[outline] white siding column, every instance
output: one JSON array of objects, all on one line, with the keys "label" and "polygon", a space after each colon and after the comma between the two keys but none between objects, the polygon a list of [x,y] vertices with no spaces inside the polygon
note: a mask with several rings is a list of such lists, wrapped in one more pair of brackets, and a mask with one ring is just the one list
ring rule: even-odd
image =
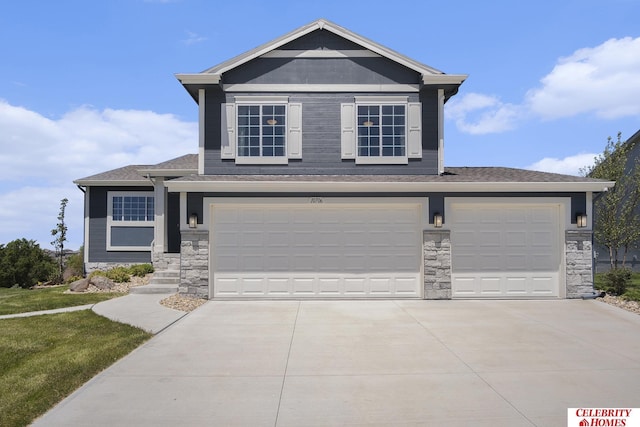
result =
[{"label": "white siding column", "polygon": [[166,207],[166,200],[165,195],[166,191],[164,183],[164,178],[160,177],[155,179],[154,188],[154,197],[155,203],[154,207],[155,211],[154,236],[154,246],[152,251],[163,253],[167,250],[165,237],[166,233],[165,215]]},{"label": "white siding column", "polygon": [[443,175],[444,171],[444,102],[445,98],[443,89],[438,89],[438,150],[438,173]]},{"label": "white siding column", "polygon": [[199,140],[198,163],[198,174],[203,176],[204,172],[205,145],[205,104],[206,98],[205,93],[205,89],[199,89],[198,92],[199,119]]}]

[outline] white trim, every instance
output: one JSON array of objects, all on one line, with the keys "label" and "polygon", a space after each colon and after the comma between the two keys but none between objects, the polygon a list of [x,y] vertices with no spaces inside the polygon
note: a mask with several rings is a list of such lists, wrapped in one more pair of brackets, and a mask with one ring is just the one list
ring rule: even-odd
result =
[{"label": "white trim", "polygon": [[235,104],[250,104],[254,105],[263,104],[287,104],[289,101],[289,96],[279,96],[275,95],[269,96],[262,96],[258,95],[254,96],[242,96],[234,96]]},{"label": "white trim", "polygon": [[189,84],[219,84],[221,79],[221,74],[199,73],[182,73],[180,74],[175,74],[176,78],[184,85]]},{"label": "white trim", "polygon": [[380,205],[399,204],[416,204],[421,205],[421,225],[422,229],[429,228],[429,201],[428,197],[355,197],[351,198],[337,197],[275,197],[271,198],[239,197],[203,197],[203,224],[199,225],[199,229],[208,230],[211,219],[210,216],[210,205],[216,204],[259,205],[277,205],[288,204],[293,205],[320,204],[325,205],[329,204],[334,205],[382,204]]},{"label": "white trim", "polygon": [[243,156],[237,155],[235,159],[235,163],[238,164],[250,165],[253,164],[257,165],[266,164],[288,164],[288,158],[286,155],[282,156]]},{"label": "white trim", "polygon": [[273,50],[262,55],[261,58],[356,58],[381,57],[381,55],[366,49],[354,50],[325,50],[316,49],[312,50]]},{"label": "white trim", "polygon": [[199,121],[199,138],[198,161],[198,174],[204,174],[204,169],[205,135],[205,125],[206,115],[205,108],[206,100],[205,89],[199,89],[198,92]]},{"label": "white trim", "polygon": [[437,130],[438,146],[438,174],[444,174],[444,105],[445,97],[443,89],[438,89],[437,93],[438,101],[438,126]]},{"label": "white trim", "polygon": [[[156,232],[155,227],[156,219],[155,221],[156,214],[155,195],[154,191],[107,191],[106,240],[106,251],[152,251],[151,245],[147,246],[111,246],[111,229],[114,227],[134,227],[145,228],[150,227],[154,229],[154,238]],[[154,221],[116,221],[112,219],[113,197],[128,197],[126,196],[141,197],[154,197]]]},{"label": "white trim", "polygon": [[407,96],[386,96],[383,95],[379,96],[355,96],[354,98],[356,104],[407,104],[409,101]]},{"label": "white trim", "polygon": [[438,75],[430,74],[422,74],[422,80],[423,84],[428,85],[443,85],[448,84],[459,85],[463,83],[469,75],[442,74],[436,74]]},{"label": "white trim", "polygon": [[613,182],[453,182],[440,182],[436,181],[424,182],[361,182],[317,181],[278,181],[276,176],[272,181],[260,181],[256,180],[238,181],[229,180],[213,181],[169,181],[165,184],[170,191],[177,191],[198,192],[202,191],[233,192],[257,191],[264,192],[352,192],[495,192],[583,192],[590,191],[599,192],[606,188],[613,188]]},{"label": "white trim", "polygon": [[180,211],[179,220],[180,222],[179,227],[180,231],[186,231],[190,229],[187,222],[188,213],[187,215],[187,192],[180,192]]},{"label": "white trim", "polygon": [[[408,156],[360,156],[356,155],[355,160],[355,164],[408,164]],[[406,146],[405,151],[406,153]]]},{"label": "white trim", "polygon": [[326,92],[333,93],[341,92],[419,92],[420,85],[416,84],[225,84],[222,89],[226,92]]},{"label": "white trim", "polygon": [[[579,230],[589,230],[589,231],[593,230],[593,193],[591,192],[587,192],[586,195],[586,207],[587,223],[587,227],[585,228],[579,228]],[[578,229],[577,224],[571,224],[576,226],[576,229]]]},{"label": "white trim", "polygon": [[133,186],[138,187],[151,187],[150,180],[141,178],[140,180],[82,180],[83,179],[73,181],[73,183],[78,185],[85,186],[107,186],[111,187],[118,186],[125,186],[129,187]]},{"label": "white trim", "polygon": [[153,244],[156,251],[167,251],[165,238],[166,234],[166,223],[164,215],[166,211],[166,191],[164,185],[164,178],[158,177],[155,182],[154,189],[154,237]]}]

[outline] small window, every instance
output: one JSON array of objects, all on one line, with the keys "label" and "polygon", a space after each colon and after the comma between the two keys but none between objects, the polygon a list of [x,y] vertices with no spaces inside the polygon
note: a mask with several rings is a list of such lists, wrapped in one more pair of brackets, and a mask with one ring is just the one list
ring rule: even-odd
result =
[{"label": "small window", "polygon": [[286,156],[286,105],[238,105],[237,117],[238,137],[237,149],[239,157],[282,157]]},{"label": "small window", "polygon": [[361,157],[406,157],[406,109],[405,105],[357,105],[357,155]]},{"label": "small window", "polygon": [[112,201],[112,208],[111,217],[113,221],[154,221],[154,196],[113,196]]},{"label": "small window", "polygon": [[106,249],[110,251],[151,251],[151,243],[154,238],[155,202],[153,192],[141,192],[132,191],[128,192],[107,192],[107,224]]}]

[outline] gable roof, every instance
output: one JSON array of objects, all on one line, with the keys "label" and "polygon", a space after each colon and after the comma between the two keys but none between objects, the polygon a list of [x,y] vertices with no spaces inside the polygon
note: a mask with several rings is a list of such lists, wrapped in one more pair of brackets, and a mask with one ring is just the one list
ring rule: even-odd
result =
[{"label": "gable roof", "polygon": [[319,19],[276,39],[257,47],[231,59],[196,74],[175,74],[183,85],[190,84],[219,84],[222,74],[270,52],[294,40],[304,36],[314,31],[321,30],[329,31],[379,55],[402,65],[422,75],[423,84],[447,84],[459,85],[466,79],[467,75],[458,75],[448,74],[427,65],[423,64],[351,31],[325,19]]}]

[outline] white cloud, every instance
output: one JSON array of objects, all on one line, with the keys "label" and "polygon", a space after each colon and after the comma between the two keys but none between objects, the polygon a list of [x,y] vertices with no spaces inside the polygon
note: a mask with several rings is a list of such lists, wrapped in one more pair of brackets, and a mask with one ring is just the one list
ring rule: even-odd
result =
[{"label": "white cloud", "polygon": [[562,159],[546,157],[524,168],[525,169],[569,175],[581,176],[580,171],[583,168],[594,164],[594,160],[597,154],[587,153],[583,153],[575,155],[569,156]]},{"label": "white cloud", "polygon": [[631,116],[640,116],[640,52],[640,38],[625,37],[621,39],[611,39],[596,47],[579,49],[566,58],[561,58],[551,72],[541,79],[542,87],[529,91],[526,101],[532,112],[546,119],[553,119],[573,116],[584,113],[594,113],[598,116],[607,119]]},{"label": "white cloud", "polygon": [[500,133],[514,128],[520,120],[538,118],[549,120],[571,117],[582,114],[593,114],[602,119],[608,120],[626,117],[640,117],[640,38],[625,37],[620,39],[611,39],[597,46],[579,49],[569,56],[559,59],[552,71],[540,80],[540,86],[529,90],[519,105],[502,103],[498,97],[475,93],[467,94],[458,100],[452,99],[447,105],[446,111],[461,132],[472,134]]},{"label": "white cloud", "polygon": [[466,133],[473,134],[480,134],[499,133],[507,131],[514,128],[520,115],[519,107],[515,105],[501,102],[498,97],[475,93],[469,93],[458,99],[453,99],[446,104],[445,111],[446,117],[454,120],[459,130]]},{"label": "white cloud", "polygon": [[198,43],[207,40],[207,37],[201,36],[196,33],[190,31],[186,31],[187,35],[187,39],[184,39],[183,42],[186,45],[190,45]]},{"label": "white cloud", "polygon": [[0,100],[0,185],[0,244],[23,237],[37,240],[44,247],[49,247],[50,231],[55,225],[61,198],[68,197],[70,202],[67,211],[70,233],[79,247],[82,239],[83,219],[82,193],[73,185],[72,180],[131,164],[153,164],[197,151],[198,131],[196,122],[186,122],[170,114],[160,114],[150,111],[105,109],[101,111],[88,107],[82,107],[69,112],[57,119],[48,118],[25,108],[11,105],[5,101]]}]

